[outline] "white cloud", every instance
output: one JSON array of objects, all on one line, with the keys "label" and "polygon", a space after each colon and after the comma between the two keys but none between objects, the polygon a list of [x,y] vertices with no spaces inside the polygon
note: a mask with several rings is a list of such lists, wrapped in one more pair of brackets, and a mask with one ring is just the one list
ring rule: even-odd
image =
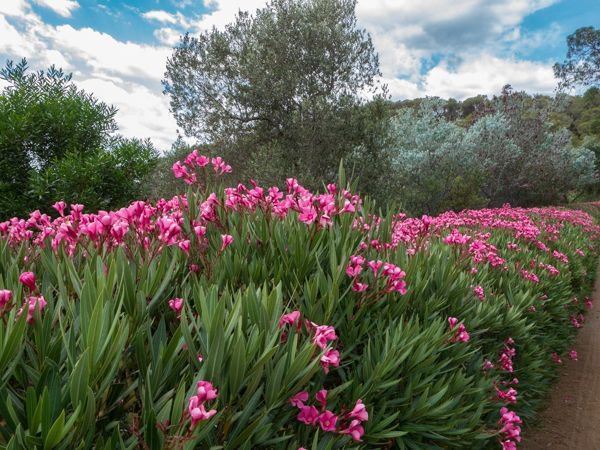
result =
[{"label": "white cloud", "polygon": [[0,14],[8,16],[19,16],[24,14],[27,9],[27,4],[26,6],[25,0],[2,0],[0,3]]},{"label": "white cloud", "polygon": [[162,44],[167,45],[171,47],[175,46],[179,41],[182,34],[181,32],[175,29],[168,27],[163,27],[165,28],[160,28],[154,31],[153,34],[158,41]]},{"label": "white cloud", "polygon": [[175,120],[169,112],[169,99],[159,91],[150,89],[142,85],[134,83],[126,83],[118,79],[103,79],[99,77],[93,77],[78,83],[79,86],[88,92],[93,92],[96,97],[118,108],[117,118],[119,125],[119,133],[125,136],[142,138],[150,136],[155,144],[159,145],[163,149],[167,149],[176,138],[176,125]]},{"label": "white cloud", "polygon": [[143,83],[158,83],[164,73],[166,60],[171,53],[171,49],[166,47],[159,47],[115,40],[111,35],[88,28],[75,29],[69,25],[63,25],[56,27],[46,27],[43,37],[49,42],[51,47],[57,49],[71,59],[76,59],[80,68],[96,73],[112,74],[129,79],[136,79]]},{"label": "white cloud", "polygon": [[368,30],[380,55],[381,67],[384,76],[393,78],[402,76],[414,79],[421,76],[421,60],[435,54],[450,55],[464,55],[496,47],[505,35],[515,37],[515,30],[526,16],[539,9],[549,6],[559,0],[451,0],[430,0],[426,1],[404,0],[360,0],[357,6],[357,14],[360,24]]},{"label": "white cloud", "polygon": [[395,78],[382,78],[381,82],[387,85],[389,94],[395,99],[403,98],[401,99],[419,97],[424,95],[423,91],[419,87],[417,83],[406,80]]},{"label": "white cloud", "polygon": [[446,98],[451,97],[460,99],[481,94],[498,94],[504,85],[511,84],[514,89],[531,92],[551,94],[556,85],[551,65],[527,61],[520,61],[512,59],[504,59],[491,55],[482,54],[476,55],[462,62],[453,70],[444,63],[439,64],[428,72],[424,79],[424,94]]},{"label": "white cloud", "polygon": [[177,16],[166,11],[160,10],[151,10],[142,14],[142,17],[146,19],[146,20],[155,21],[166,24],[171,24],[171,25],[179,23]]},{"label": "white cloud", "polygon": [[[78,2],[74,0],[34,0],[36,4],[48,8],[52,10],[58,14],[64,17],[70,17],[73,10],[77,9],[80,6]],[[9,2],[12,0],[8,0]]]}]

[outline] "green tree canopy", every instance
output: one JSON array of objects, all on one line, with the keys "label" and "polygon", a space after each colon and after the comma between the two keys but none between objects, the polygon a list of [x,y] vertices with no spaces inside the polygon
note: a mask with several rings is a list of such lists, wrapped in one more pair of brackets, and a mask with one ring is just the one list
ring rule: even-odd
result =
[{"label": "green tree canopy", "polygon": [[577,29],[575,32],[567,37],[568,50],[567,55],[567,59],[561,64],[557,62],[554,66],[554,72],[556,77],[560,79],[559,89],[581,86],[591,86],[600,84],[600,30],[590,26]]},{"label": "green tree canopy", "polygon": [[46,71],[28,72],[27,63],[25,59],[16,64],[9,60],[0,73],[0,78],[9,83],[0,94],[0,218],[24,213],[36,205],[28,194],[30,177],[50,167],[54,161],[70,153],[83,153],[94,150],[106,145],[112,132],[117,128],[114,118],[116,112],[115,108],[97,100],[92,95],[78,89],[71,81],[71,76],[52,66]]},{"label": "green tree canopy", "polygon": [[370,37],[366,31],[358,28],[355,12],[356,0],[271,0],[265,8],[257,10],[254,15],[242,11],[223,31],[214,28],[195,37],[186,34],[167,63],[164,86],[177,122],[187,135],[203,141],[217,144],[234,163],[247,160],[252,154],[254,165],[259,161],[279,162],[292,175],[308,175],[315,180],[335,176],[340,158],[356,146],[357,133],[349,128],[362,116],[363,95],[374,89],[375,77],[380,74],[378,60]]},{"label": "green tree canopy", "polygon": [[0,73],[0,77],[9,83],[0,94],[0,220],[15,216],[23,217],[33,210],[51,211],[51,205],[58,200],[85,204],[87,211],[119,207],[139,197],[143,191],[143,181],[155,165],[158,154],[150,141],[124,138],[114,134],[117,129],[115,118],[116,108],[98,100],[92,95],[78,89],[69,75],[53,66],[46,71],[29,72],[25,59],[16,64],[9,60]]}]

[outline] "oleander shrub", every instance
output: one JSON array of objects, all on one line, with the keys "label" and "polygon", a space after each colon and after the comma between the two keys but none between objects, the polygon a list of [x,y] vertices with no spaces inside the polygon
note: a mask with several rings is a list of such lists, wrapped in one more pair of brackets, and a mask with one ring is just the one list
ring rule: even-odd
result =
[{"label": "oleander shrub", "polygon": [[29,218],[0,222],[0,447],[8,449],[32,448],[165,449],[219,448],[228,449],[357,449],[364,448],[437,449],[517,448],[521,423],[533,418],[556,376],[558,363],[568,355],[576,329],[583,326],[596,262],[597,227],[586,212],[556,208],[528,209],[505,207],[412,218],[396,213],[377,216],[371,203],[349,192],[343,175],[319,194],[306,190],[293,178],[283,188],[263,188],[255,184],[222,188],[219,176],[232,170],[224,161],[194,152],[173,166],[174,175],[189,184],[187,194],[154,203],[138,202],[116,211],[84,212],[84,205],[56,202],[57,219],[35,211]]}]

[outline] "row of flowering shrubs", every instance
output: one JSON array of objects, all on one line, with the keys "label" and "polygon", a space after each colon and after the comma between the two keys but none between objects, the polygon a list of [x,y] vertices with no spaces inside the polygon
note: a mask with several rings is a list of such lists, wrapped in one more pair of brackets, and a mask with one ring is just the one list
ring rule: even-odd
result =
[{"label": "row of flowering shrubs", "polygon": [[221,158],[210,159],[195,152],[173,167],[174,175],[189,184],[187,195],[151,204],[140,201],[118,211],[86,213],[83,205],[55,203],[56,218],[35,212],[27,219],[13,219],[0,224],[0,448],[122,449],[263,448],[299,449],[374,448],[427,449],[518,447],[522,424],[533,417],[565,357],[577,358],[570,346],[576,329],[584,325],[596,260],[595,240],[599,231],[588,214],[562,209],[500,209],[446,213],[437,217],[407,218],[401,214],[376,216],[369,204],[340,185],[328,185],[322,194],[311,193],[291,178],[284,189],[251,186],[217,187],[219,176],[232,170]]}]

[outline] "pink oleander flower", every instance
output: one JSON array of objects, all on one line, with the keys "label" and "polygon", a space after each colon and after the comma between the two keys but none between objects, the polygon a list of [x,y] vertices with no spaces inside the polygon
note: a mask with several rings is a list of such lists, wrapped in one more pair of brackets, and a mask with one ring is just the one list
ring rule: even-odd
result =
[{"label": "pink oleander flower", "polygon": [[454,339],[458,342],[467,342],[470,340],[470,336],[465,327],[464,324],[460,324]]},{"label": "pink oleander flower", "polygon": [[352,420],[348,428],[341,430],[339,434],[346,434],[350,435],[353,440],[357,442],[361,442],[364,434],[364,429],[361,424],[360,420]]},{"label": "pink oleander flower", "polygon": [[368,284],[362,283],[355,279],[352,286],[352,291],[357,292],[363,292],[367,290],[369,286]]},{"label": "pink oleander flower", "polygon": [[485,371],[492,369],[494,369],[495,366],[494,365],[491,361],[486,359],[483,364],[482,366],[482,370]]},{"label": "pink oleander flower", "polygon": [[198,422],[205,421],[209,419],[217,413],[216,409],[212,409],[208,411],[205,408],[202,400],[197,396],[192,396],[189,401],[188,407],[188,411],[192,419],[191,428],[192,429],[196,426]]},{"label": "pink oleander flower", "polygon": [[583,325],[578,319],[576,316],[571,316],[571,317],[570,321],[574,328],[581,328]]},{"label": "pink oleander flower", "polygon": [[458,319],[454,317],[448,317],[447,321],[448,319],[449,326],[451,330],[455,327],[458,322]]},{"label": "pink oleander flower", "polygon": [[302,406],[298,415],[297,420],[306,424],[307,425],[312,425],[316,423],[319,417],[319,412],[316,407],[312,406]]},{"label": "pink oleander flower", "polygon": [[384,264],[383,261],[379,260],[372,260],[368,262],[367,261],[367,266],[371,269],[374,275],[377,275],[379,271],[383,265]]},{"label": "pink oleander flower", "polygon": [[360,421],[367,421],[369,417],[366,408],[361,399],[358,399],[353,409],[348,415],[348,417],[359,420]]},{"label": "pink oleander flower", "polygon": [[70,207],[71,214],[75,220],[78,220],[84,208],[84,205],[80,204],[71,204]]},{"label": "pink oleander flower", "polygon": [[495,387],[497,398],[498,400],[507,402],[508,403],[517,403],[517,397],[518,393],[517,392],[514,388],[510,388],[505,392],[501,390],[497,387]]},{"label": "pink oleander flower", "polygon": [[290,326],[298,325],[301,313],[297,310],[290,313],[282,315],[279,321],[279,328],[283,328],[286,325],[292,325]]},{"label": "pink oleander flower", "polygon": [[323,431],[329,431],[331,432],[336,431],[336,426],[338,418],[332,411],[326,410],[318,416],[318,421],[320,426]]},{"label": "pink oleander flower", "polygon": [[34,273],[32,272],[23,272],[19,277],[19,281],[29,289],[29,290],[34,291],[36,287],[36,278]]},{"label": "pink oleander flower", "polygon": [[322,411],[326,408],[327,396],[328,391],[325,389],[320,389],[315,396],[316,400],[321,404]]},{"label": "pink oleander flower", "polygon": [[478,269],[476,267],[472,267],[470,270],[470,274],[472,275],[476,275],[478,273]]},{"label": "pink oleander flower", "polygon": [[12,292],[9,290],[4,289],[0,290],[0,309],[1,309],[5,308],[7,304],[11,301],[12,297]]},{"label": "pink oleander flower", "polygon": [[315,335],[313,339],[313,343],[322,349],[325,349],[328,341],[332,341],[337,339],[337,336],[334,327],[330,326],[321,325],[316,327]]},{"label": "pink oleander flower", "polygon": [[294,395],[291,399],[290,397],[289,403],[293,406],[300,408],[304,407],[304,402],[308,401],[309,395],[307,391],[302,391]]},{"label": "pink oleander flower", "polygon": [[168,305],[172,310],[176,312],[178,318],[180,316],[184,301],[182,298],[174,298],[168,301]]},{"label": "pink oleander flower", "polygon": [[[27,307],[27,323],[32,324],[33,322],[35,309],[38,308],[41,314],[47,304],[46,299],[42,296],[36,297],[32,296],[28,298],[26,303]],[[21,315],[25,306],[25,305],[19,309],[17,313],[17,317]]]},{"label": "pink oleander flower", "polygon": [[53,204],[52,207],[54,209],[58,212],[61,217],[64,217],[64,212],[67,205],[66,204],[64,201],[60,201]]},{"label": "pink oleander flower", "polygon": [[362,269],[361,265],[357,265],[349,264],[346,268],[346,272],[347,276],[352,278],[356,277],[361,273]]},{"label": "pink oleander flower", "polygon": [[233,237],[231,235],[225,234],[223,235],[221,235],[222,243],[222,245],[220,251],[222,251],[226,249],[233,241]]},{"label": "pink oleander flower", "polygon": [[340,358],[339,357],[339,352],[336,350],[328,350],[326,354],[321,357],[320,361],[324,371],[326,374],[329,373],[329,367],[330,365],[334,367],[339,367]]},{"label": "pink oleander flower", "polygon": [[202,362],[203,361],[203,357],[202,353],[198,352],[197,354],[197,358],[198,362]]},{"label": "pink oleander flower", "polygon": [[193,229],[194,229],[194,233],[195,233],[199,240],[206,234],[206,227],[205,227],[201,225],[195,225]]},{"label": "pink oleander flower", "polygon": [[474,295],[480,299],[480,300],[484,300],[485,299],[485,295],[484,288],[480,286],[477,286],[473,288]]},{"label": "pink oleander flower", "polygon": [[188,176],[189,175],[187,169],[188,168],[179,161],[177,161],[173,164],[172,169],[175,178],[183,178]]},{"label": "pink oleander flower", "polygon": [[557,364],[562,364],[562,361],[558,353],[554,352],[550,354],[552,361]]},{"label": "pink oleander flower", "polygon": [[212,400],[217,398],[218,394],[217,389],[215,389],[211,383],[207,381],[202,380],[197,382],[197,396],[201,402]]},{"label": "pink oleander flower", "polygon": [[571,350],[568,354],[569,358],[572,360],[577,361],[578,359],[578,355],[577,351],[573,350]]},{"label": "pink oleander flower", "polygon": [[591,299],[587,298],[586,297],[585,304],[589,311],[590,310],[593,308],[593,301]]},{"label": "pink oleander flower", "polygon": [[190,240],[183,240],[178,243],[178,247],[184,252],[187,254],[189,254],[190,248]]}]

